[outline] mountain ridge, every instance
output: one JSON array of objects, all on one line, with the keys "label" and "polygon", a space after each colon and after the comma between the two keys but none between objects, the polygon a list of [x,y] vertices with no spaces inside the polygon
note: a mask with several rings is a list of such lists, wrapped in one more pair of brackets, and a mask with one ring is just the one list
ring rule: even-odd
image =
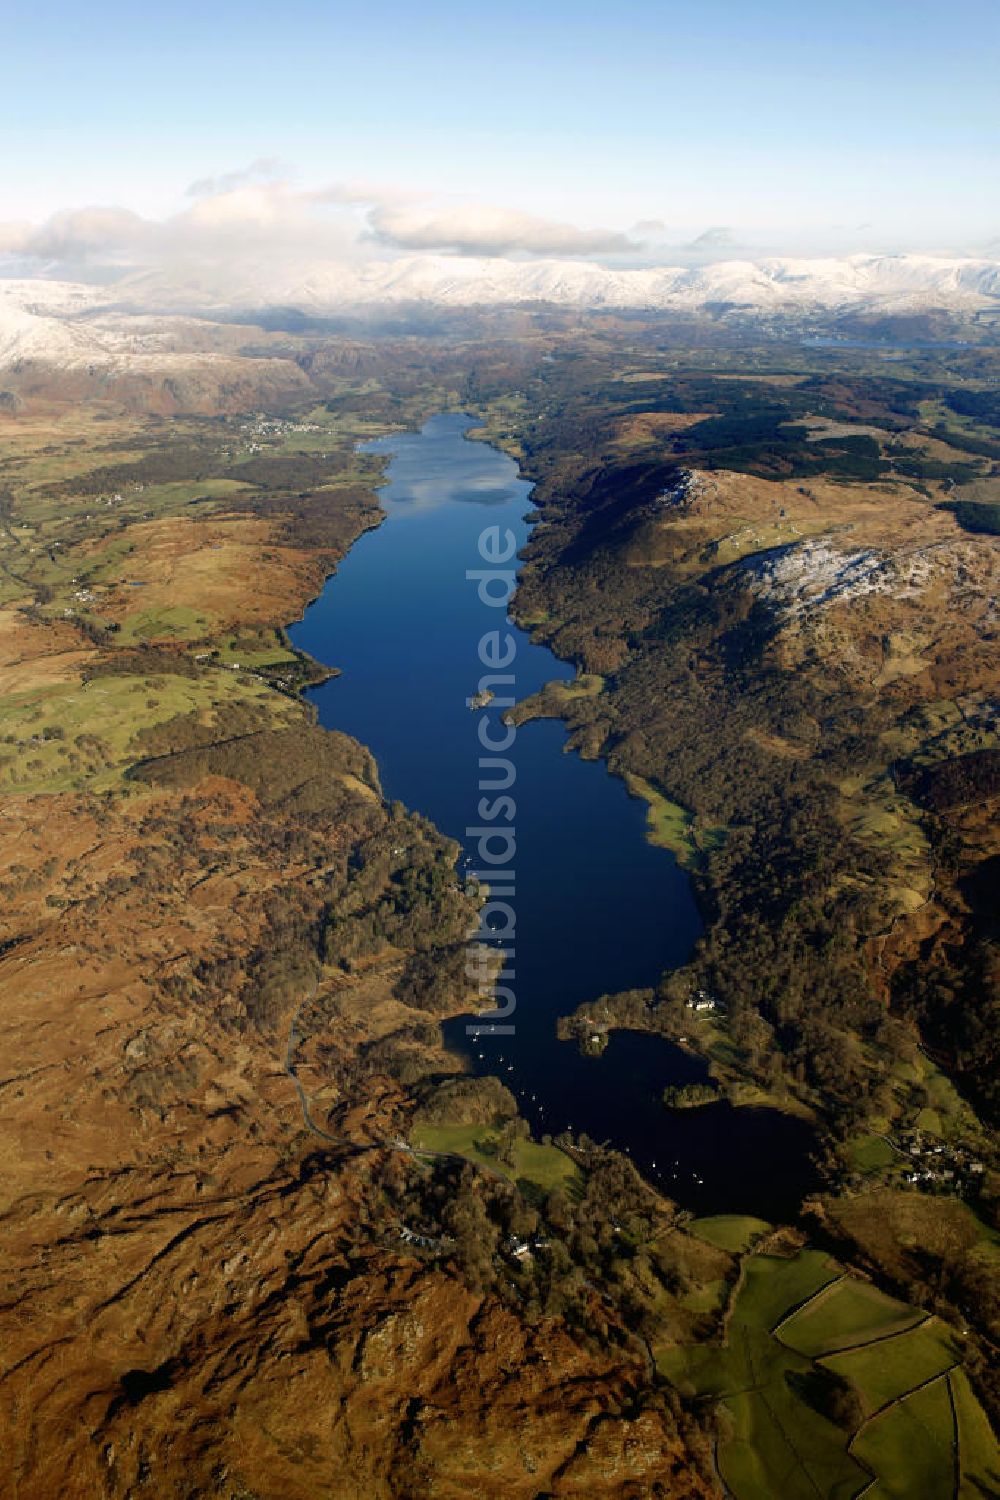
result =
[{"label": "mountain ridge", "polygon": [[254,313],[280,306],[314,314],[350,308],[419,306],[468,309],[533,304],[585,309],[695,312],[706,309],[758,314],[790,315],[863,309],[893,313],[939,310],[968,314],[1000,308],[1000,261],[962,257],[856,255],[844,258],[729,260],[703,266],[614,269],[597,263],[574,260],[521,261],[437,255],[373,261],[358,265],[330,262],[245,263],[222,271],[209,264],[130,272],[112,286],[35,278],[0,279],[0,370],[28,361],[63,367],[128,364],[137,359],[210,352],[205,345],[205,318],[242,313],[252,323]]},{"label": "mountain ridge", "polygon": [[699,267],[610,268],[595,262],[559,259],[519,261],[496,258],[432,255],[369,262],[360,266],[320,262],[228,269],[221,301],[210,274],[200,282],[172,280],[161,272],[139,272],[119,284],[125,306],[148,305],[159,296],[168,305],[234,307],[257,307],[277,303],[315,309],[383,302],[428,302],[448,306],[479,306],[530,301],[576,306],[646,309],[690,309],[722,300],[764,309],[784,304],[829,307],[868,302],[875,306],[948,306],[966,309],[1000,302],[1000,262],[988,259],[866,255],[811,260],[787,258],[722,261]]}]

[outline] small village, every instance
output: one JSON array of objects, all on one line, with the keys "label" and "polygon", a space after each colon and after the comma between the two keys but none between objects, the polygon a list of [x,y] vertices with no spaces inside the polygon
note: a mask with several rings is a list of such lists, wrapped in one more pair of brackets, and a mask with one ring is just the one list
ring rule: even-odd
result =
[{"label": "small village", "polygon": [[907,1164],[902,1173],[903,1182],[928,1192],[940,1191],[956,1192],[964,1196],[976,1196],[981,1188],[986,1171],[986,1164],[965,1147],[950,1144],[917,1129],[902,1131],[896,1138],[884,1137],[899,1156],[906,1159]]}]

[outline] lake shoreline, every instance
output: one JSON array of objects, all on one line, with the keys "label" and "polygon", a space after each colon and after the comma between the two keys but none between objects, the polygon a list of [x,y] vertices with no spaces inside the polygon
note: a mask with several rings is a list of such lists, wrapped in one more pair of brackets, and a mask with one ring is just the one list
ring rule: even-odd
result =
[{"label": "lake shoreline", "polygon": [[[661,1108],[663,1086],[702,1081],[708,1064],[664,1037],[616,1037],[601,1062],[586,1060],[558,1040],[557,1022],[589,998],[651,984],[686,959],[701,926],[690,873],[646,838],[645,806],[602,757],[584,759],[567,747],[565,725],[556,720],[526,725],[517,739],[518,940],[517,1035],[469,1042],[467,1012],[442,1023],[444,1041],[473,1076],[494,1076],[510,1087],[537,1140],[568,1131],[609,1142],[628,1155],[651,1183],[693,1210],[756,1207],[776,1218],[793,1214],[815,1178],[808,1163],[813,1143],[804,1123],[761,1107],[739,1121],[727,1101],[699,1114],[710,1123],[694,1132]],[[340,666],[340,676],[308,694],[322,724],[348,733],[374,752],[387,803],[397,798],[461,842],[473,808],[477,723],[495,720],[498,704],[471,715],[466,704],[475,678],[475,640],[498,623],[517,641],[517,697],[558,687],[571,692],[579,674],[517,623],[516,591],[500,619],[477,600],[466,579],[482,524],[509,526],[517,541],[518,569],[533,526],[532,482],[522,477],[511,457],[471,431],[476,422],[465,413],[433,417],[415,434],[394,434],[366,444],[366,451],[391,458],[379,499],[385,518],[360,536],[290,635],[295,647]],[[775,1155],[788,1157],[780,1191],[761,1177],[759,1194],[746,1184],[758,1176],[752,1162]],[[573,939],[574,927],[588,935],[583,945]]]}]

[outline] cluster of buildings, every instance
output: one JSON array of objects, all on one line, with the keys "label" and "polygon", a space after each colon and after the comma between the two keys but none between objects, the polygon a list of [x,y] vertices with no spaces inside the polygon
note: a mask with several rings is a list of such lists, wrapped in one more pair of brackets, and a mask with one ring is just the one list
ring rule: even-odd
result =
[{"label": "cluster of buildings", "polygon": [[698,1013],[712,1012],[724,1013],[725,1007],[715,998],[710,995],[703,989],[698,989],[685,1003],[688,1010]]},{"label": "cluster of buildings", "polygon": [[279,418],[270,418],[260,415],[242,424],[242,429],[252,440],[248,444],[248,452],[253,453],[261,451],[261,443],[252,439],[271,440],[290,434],[318,433],[324,430],[320,424],[315,423],[295,422]]},{"label": "cluster of buildings", "polygon": [[903,1133],[892,1143],[898,1153],[909,1161],[903,1172],[903,1181],[927,1191],[937,1188],[956,1190],[976,1188],[981,1184],[986,1168],[984,1162],[976,1158],[964,1147],[954,1146],[914,1129]]}]

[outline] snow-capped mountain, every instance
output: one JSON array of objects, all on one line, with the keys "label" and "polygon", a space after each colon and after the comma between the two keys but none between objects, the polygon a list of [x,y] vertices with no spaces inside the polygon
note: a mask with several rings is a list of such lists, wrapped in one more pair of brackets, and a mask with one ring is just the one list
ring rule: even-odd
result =
[{"label": "snow-capped mountain", "polygon": [[308,387],[308,379],[283,349],[270,356],[262,333],[254,357],[245,357],[246,327],[176,314],[152,315],[109,307],[107,288],[39,280],[0,281],[0,375],[4,402],[16,410],[24,399],[77,398],[99,393],[146,410],[217,410],[221,402],[237,410],[292,396]]},{"label": "snow-capped mountain", "polygon": [[814,307],[828,309],[864,304],[883,309],[946,307],[968,311],[1000,300],[1000,261],[911,255],[811,259],[732,260],[698,267],[615,268],[577,260],[519,260],[426,255],[356,264],[337,263],[233,265],[219,270],[203,268],[189,274],[159,271],[132,276],[117,288],[124,305],[218,309],[293,306],[312,313],[347,306],[416,303],[455,308],[543,302],[563,306],[649,310],[688,309],[721,302],[756,310]]},{"label": "snow-capped mountain", "polygon": [[20,362],[43,362],[69,366],[88,362],[96,352],[94,338],[77,320],[86,309],[93,289],[62,283],[0,281],[0,368],[8,368]]},{"label": "snow-capped mountain", "polygon": [[615,268],[578,260],[521,260],[425,255],[360,262],[244,262],[179,266],[134,272],[107,286],[41,279],[0,280],[0,370],[39,365],[68,369],[148,369],[174,362],[205,361],[237,355],[240,337],[234,327],[210,323],[212,315],[239,313],[252,322],[254,312],[271,307],[293,308],[312,314],[350,308],[415,305],[453,309],[533,304],[585,309],[692,311],[708,306],[734,308],[745,314],[830,312],[863,308],[884,313],[940,309],[961,313],[1000,307],[1000,260],[860,255],[839,259],[731,260],[698,267]]}]

